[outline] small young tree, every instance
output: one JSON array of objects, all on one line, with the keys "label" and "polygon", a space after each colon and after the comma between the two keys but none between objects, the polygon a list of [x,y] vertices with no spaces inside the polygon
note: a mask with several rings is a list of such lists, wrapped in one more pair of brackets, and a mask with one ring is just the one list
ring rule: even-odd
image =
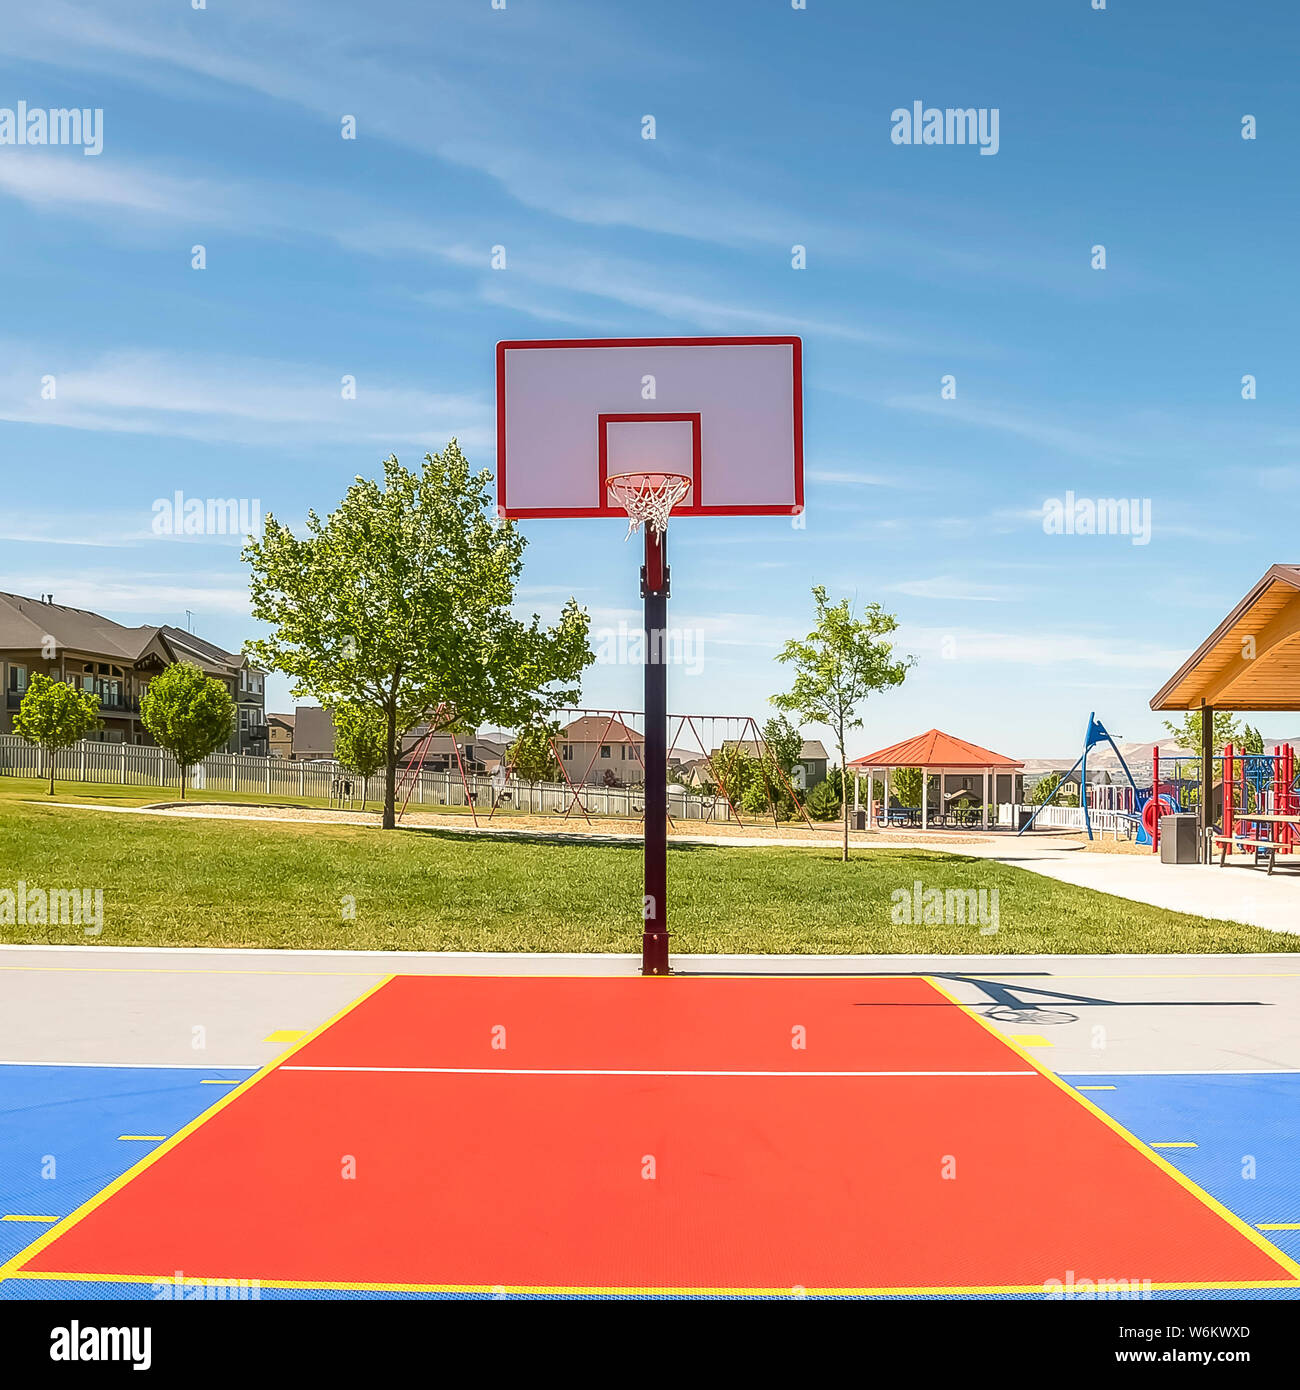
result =
[{"label": "small young tree", "polygon": [[891,790],[901,806],[909,808],[920,808],[923,791],[922,769],[918,767],[899,767],[892,770],[890,778]]},{"label": "small young tree", "polygon": [[805,801],[805,808],[813,819],[825,821],[834,821],[840,819],[844,780],[839,768],[833,766],[828,769],[827,777],[815,785]]},{"label": "small young tree", "polygon": [[54,794],[55,764],[58,751],[73,745],[103,725],[99,715],[99,696],[79,689],[40,673],[33,673],[14,721],[14,732],[43,750],[49,777],[49,796]]},{"label": "small young tree", "polygon": [[762,727],[762,737],[768,756],[786,780],[791,779],[796,765],[799,761],[803,748],[803,732],[791,723],[782,713],[766,721]]},{"label": "small young tree", "polygon": [[382,717],[373,709],[344,705],[336,708],[332,713],[335,736],[334,747],[335,757],[343,768],[361,778],[363,795],[362,811],[366,808],[368,778],[386,765],[386,732]]},{"label": "small young tree", "polygon": [[1257,728],[1247,725],[1242,728],[1240,744],[1242,752],[1249,754],[1263,754],[1265,750],[1263,736]]},{"label": "small young tree", "polygon": [[549,781],[558,782],[563,780],[563,773],[552,746],[552,740],[559,727],[543,722],[531,725],[521,730],[507,751],[507,761],[513,768],[516,776],[530,784]]},{"label": "small young tree", "polygon": [[302,539],[268,514],[262,538],[250,541],[242,554],[251,567],[252,614],[272,628],[272,636],[245,645],[259,664],[292,677],[294,695],[310,695],[329,708],[347,704],[375,709],[384,719],[386,746],[383,828],[395,827],[396,771],[404,735],[420,723],[437,732],[489,723],[522,728],[577,700],[579,675],[594,658],[588,643],[589,617],[570,598],[554,626],[544,627],[536,614],[526,623],[512,612],[526,541],[510,522],[495,522],[487,472],[472,473],[454,438],[440,454],[427,454],[419,471],[406,470],[394,456],[386,460],[381,482],[358,476],[335,511],[323,522],[312,510]]},{"label": "small young tree", "polygon": [[171,753],[180,768],[181,797],[185,800],[189,769],[208,756],[230,738],[235,722],[235,705],[224,683],[205,675],[196,664],[178,661],[152,678],[141,700],[141,722],[157,744]]},{"label": "small young tree", "polygon": [[[863,726],[858,709],[869,694],[902,684],[913,658],[894,659],[892,643],[882,639],[897,629],[897,619],[874,602],[865,606],[862,618],[854,617],[848,598],[835,605],[828,604],[826,586],[817,585],[812,591],[816,607],[816,625],[805,640],[790,639],[776,659],[794,666],[795,676],[791,691],[772,697],[771,703],[782,711],[797,714],[802,720],[827,726],[833,731],[840,754],[840,768],[846,766],[846,731]],[[849,829],[847,779],[841,779],[842,859],[847,862]]]}]

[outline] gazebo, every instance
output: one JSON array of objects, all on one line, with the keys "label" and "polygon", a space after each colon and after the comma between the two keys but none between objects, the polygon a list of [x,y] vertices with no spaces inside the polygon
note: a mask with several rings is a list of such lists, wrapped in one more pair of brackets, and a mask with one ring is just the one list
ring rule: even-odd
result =
[{"label": "gazebo", "polygon": [[1197,806],[1200,857],[1207,862],[1211,854],[1207,834],[1212,819],[1215,757],[1212,735],[1214,711],[1292,713],[1300,710],[1300,565],[1274,564],[1149,701],[1153,712],[1199,711],[1203,717],[1200,757],[1201,788]]},{"label": "gazebo", "polygon": [[947,778],[951,775],[962,777],[967,787],[977,773],[981,778],[981,826],[988,829],[988,807],[991,800],[999,802],[1004,778],[1008,802],[1017,802],[1017,775],[1024,764],[936,729],[927,732],[850,761],[847,766],[855,775],[855,810],[858,806],[858,783],[863,772],[867,778],[868,824],[874,799],[874,780],[877,773],[884,774],[884,816],[888,819],[891,772],[899,768],[920,767],[923,773],[923,787],[921,799],[921,829],[929,828],[928,778],[935,775],[939,778],[939,808],[946,807]]}]

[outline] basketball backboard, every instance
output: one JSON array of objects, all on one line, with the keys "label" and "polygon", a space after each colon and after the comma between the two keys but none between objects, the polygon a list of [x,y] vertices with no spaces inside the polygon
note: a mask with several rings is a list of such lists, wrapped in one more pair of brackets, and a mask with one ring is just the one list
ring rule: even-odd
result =
[{"label": "basketball backboard", "polygon": [[802,426],[802,346],[799,337],[702,337],[645,339],[510,340],[497,343],[497,477],[499,513],[508,517],[623,517],[624,511],[606,495],[607,475],[653,471],[687,474],[693,482],[687,499],[673,510],[673,520],[685,516],[795,515],[803,511]]}]

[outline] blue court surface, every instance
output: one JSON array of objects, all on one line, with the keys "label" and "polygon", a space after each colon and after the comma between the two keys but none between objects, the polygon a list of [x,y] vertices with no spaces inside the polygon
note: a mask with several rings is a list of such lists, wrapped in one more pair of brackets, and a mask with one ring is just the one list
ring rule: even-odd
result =
[{"label": "blue court surface", "polygon": [[[193,1120],[254,1070],[221,1068],[48,1066],[0,1064],[0,1266],[145,1156],[152,1147]],[[1153,1146],[1184,1174],[1292,1258],[1300,1258],[1300,1072],[1250,1074],[1071,1074],[1064,1078],[1136,1136]],[[8,1278],[0,1280],[0,1299],[219,1297],[239,1296],[138,1284]],[[251,1295],[260,1299],[495,1297],[491,1294],[444,1294],[264,1288]],[[1297,1298],[1300,1290],[1199,1290],[1194,1292],[1152,1291],[1151,1299]],[[195,1193],[194,1201],[221,1201],[220,1193]]]}]

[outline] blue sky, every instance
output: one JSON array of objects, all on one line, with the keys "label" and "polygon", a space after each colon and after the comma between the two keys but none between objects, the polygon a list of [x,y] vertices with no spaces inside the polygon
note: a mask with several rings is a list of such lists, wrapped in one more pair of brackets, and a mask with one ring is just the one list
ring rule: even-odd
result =
[{"label": "blue sky", "polygon": [[[49,1],[9,11],[0,40],[0,106],[103,108],[104,150],[0,146],[0,473],[0,587],[95,608],[127,623],[173,621],[232,647],[253,634],[236,540],[153,536],[152,502],[170,495],[248,497],[290,523],[333,502],[391,451],[410,464],[455,433],[474,463],[493,465],[493,343],[507,337],[796,332],[805,338],[807,526],[774,519],[685,521],[673,531],[673,625],[701,634],[699,671],[672,673],[672,708],[759,716],[787,678],[773,659],[785,637],[807,630],[812,583],[895,611],[916,666],[902,690],[869,701],[854,753],[936,726],[1013,755],[1068,754],[1094,707],[1118,737],[1156,736],[1149,696],[1271,563],[1297,561],[1297,202],[1299,20],[1291,4],[1044,0],[877,5],[855,0],[659,0],[653,7],[585,0],[437,0],[433,3],[126,0],[110,7]],[[602,629],[637,620],[636,557],[615,522],[534,522],[521,602],[546,614],[573,592]],[[924,105],[998,108],[1000,149],[893,144],[891,111]],[[1151,540],[1044,534],[1043,503],[1066,495],[1149,499]],[[585,703],[639,708],[639,668],[603,663],[587,675]],[[1265,736],[1296,733],[1284,717],[1260,716]],[[273,677],[269,706],[289,707],[287,683]],[[357,399],[340,399],[342,376],[356,376]],[[507,247],[507,269],[490,268],[492,246]]]}]

